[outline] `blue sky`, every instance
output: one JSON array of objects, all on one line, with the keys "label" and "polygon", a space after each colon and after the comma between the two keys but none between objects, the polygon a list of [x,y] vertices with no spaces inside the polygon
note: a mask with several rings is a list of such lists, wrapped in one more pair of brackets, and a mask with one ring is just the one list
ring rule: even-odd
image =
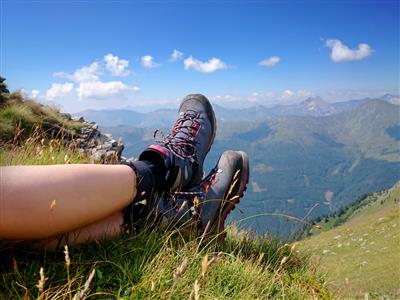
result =
[{"label": "blue sky", "polygon": [[[6,1],[1,3],[1,75],[7,78],[7,83],[12,90],[20,89],[43,102],[59,105],[65,110],[73,112],[89,108],[101,108],[174,106],[186,93],[199,92],[224,105],[236,106],[258,104],[270,105],[300,101],[312,95],[319,95],[330,101],[381,95],[386,92],[399,93],[399,2],[377,1],[282,2],[272,1],[189,1]],[[175,57],[170,57],[175,49]]]}]

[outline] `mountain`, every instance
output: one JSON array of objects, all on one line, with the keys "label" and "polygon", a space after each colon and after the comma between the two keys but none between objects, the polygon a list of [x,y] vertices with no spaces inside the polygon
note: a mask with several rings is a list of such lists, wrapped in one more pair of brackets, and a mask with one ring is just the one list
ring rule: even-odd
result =
[{"label": "mountain", "polygon": [[[217,153],[227,149],[244,149],[248,152],[252,166],[250,190],[242,204],[243,215],[236,210],[233,214],[233,219],[238,220],[248,218],[243,224],[251,227],[259,233],[267,231],[285,236],[299,225],[285,217],[275,215],[284,214],[300,218],[308,214],[312,217],[337,209],[365,193],[388,188],[400,178],[399,142],[387,133],[387,129],[398,123],[399,107],[380,100],[371,100],[353,111],[325,117],[312,117],[288,116],[257,124],[221,124],[219,136],[209,156],[213,160],[217,159]],[[263,212],[268,214],[264,216],[253,217]]]},{"label": "mountain", "polygon": [[366,298],[365,294],[385,299],[398,299],[400,295],[400,270],[398,266],[398,256],[400,252],[400,216],[399,212],[400,194],[400,182],[389,190],[375,193],[364,198],[352,205],[344,208],[338,213],[324,218],[314,226],[311,237],[299,242],[300,252],[306,252],[312,255],[314,259],[319,260],[319,265],[323,272],[326,272],[331,288],[339,298]]},{"label": "mountain", "polygon": [[381,99],[390,103],[400,105],[400,97],[399,95],[385,94]]},{"label": "mountain", "polygon": [[[326,106],[320,99],[309,99],[297,105],[303,107],[303,114],[310,108],[317,115],[273,115],[264,107],[257,107],[239,110],[215,106],[218,123],[217,137],[205,163],[206,173],[213,166],[222,152],[229,149],[244,150],[250,155],[251,175],[248,190],[238,209],[233,212],[230,220],[239,222],[239,226],[249,227],[259,233],[269,232],[287,237],[302,223],[292,218],[313,218],[336,210],[364,194],[391,187],[400,178],[399,123],[399,107],[383,100],[364,99],[347,106],[353,109],[332,113],[331,105]],[[168,133],[176,114],[173,110],[159,110],[139,120],[139,124],[157,123],[163,126],[133,126],[127,125],[103,127],[105,132],[111,132],[114,137],[122,136],[125,144],[124,156],[138,156],[142,149],[154,141],[153,134],[155,129],[159,128]]]},{"label": "mountain", "polygon": [[[319,97],[311,97],[299,103],[288,105],[279,105],[272,107],[266,107],[262,105],[253,106],[241,109],[224,107],[217,104],[213,104],[218,123],[238,121],[249,121],[249,120],[261,122],[275,117],[284,116],[313,116],[318,117],[338,114],[352,110],[365,103],[374,99],[368,98],[330,103],[325,101]],[[87,119],[98,123],[102,126],[110,127],[117,126],[152,127],[168,127],[174,122],[176,115],[176,109],[161,108],[150,112],[139,112],[128,109],[89,110],[87,110],[74,114],[74,116],[82,116]],[[400,104],[400,97],[391,94],[387,94],[376,100],[382,100],[394,104]]]},{"label": "mountain", "polygon": [[351,100],[348,101],[331,103],[337,113],[339,113],[353,110],[354,109],[359,106],[368,101],[372,99],[370,98],[365,98],[361,99]]},{"label": "mountain", "polygon": [[334,114],[336,111],[333,105],[325,101],[319,97],[311,97],[297,104],[289,105],[283,105],[274,107],[271,109],[271,113],[276,116],[281,115],[287,115],[310,116],[325,116]]}]

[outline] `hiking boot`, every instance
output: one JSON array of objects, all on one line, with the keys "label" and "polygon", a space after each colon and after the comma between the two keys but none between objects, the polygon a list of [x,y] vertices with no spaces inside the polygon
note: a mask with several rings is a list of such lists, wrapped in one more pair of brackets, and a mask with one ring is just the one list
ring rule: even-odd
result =
[{"label": "hiking boot", "polygon": [[205,96],[198,94],[193,94],[185,97],[180,105],[178,118],[173,126],[172,130],[162,142],[158,145],[151,145],[140,154],[139,160],[145,160],[158,163],[165,166],[167,172],[166,179],[166,189],[173,191],[181,190],[199,184],[203,176],[203,166],[204,160],[211,147],[215,137],[216,131],[216,121],[213,109],[209,101]]},{"label": "hiking boot", "polygon": [[179,192],[161,197],[158,202],[155,211],[158,218],[162,223],[185,224],[195,225],[202,233],[217,234],[224,231],[224,224],[227,216],[233,210],[245,191],[249,176],[249,165],[248,158],[245,152],[239,151],[226,151],[221,156],[217,164],[207,177],[197,186],[186,192]]}]

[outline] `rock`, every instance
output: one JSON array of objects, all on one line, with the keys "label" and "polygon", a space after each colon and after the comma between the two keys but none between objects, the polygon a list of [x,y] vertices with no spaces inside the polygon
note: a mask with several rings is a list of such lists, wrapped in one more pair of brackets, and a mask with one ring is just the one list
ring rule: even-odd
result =
[{"label": "rock", "polygon": [[112,150],[110,150],[106,152],[106,158],[112,158],[115,154],[116,156],[116,152]]},{"label": "rock", "polygon": [[67,113],[60,113],[61,116],[68,120],[72,120],[72,118],[71,114]]},{"label": "rock", "polygon": [[85,122],[85,126],[81,129],[79,134],[75,141],[80,149],[79,153],[87,153],[91,157],[91,161],[97,163],[102,163],[106,162],[113,163],[117,162],[121,160],[121,155],[124,148],[124,145],[121,139],[115,140],[111,134],[107,133],[103,134],[98,128],[98,124],[94,122]]}]

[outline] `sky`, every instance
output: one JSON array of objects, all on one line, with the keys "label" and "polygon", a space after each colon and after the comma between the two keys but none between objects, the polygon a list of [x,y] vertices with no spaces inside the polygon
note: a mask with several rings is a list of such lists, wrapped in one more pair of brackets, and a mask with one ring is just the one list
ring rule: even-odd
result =
[{"label": "sky", "polygon": [[174,108],[187,93],[203,93],[215,103],[231,107],[237,107],[262,104],[268,106],[298,102],[312,96],[319,96],[330,102],[367,97],[376,97],[388,93],[399,94],[399,1],[126,1],[38,1],[0,0],[0,72],[11,90],[20,90],[30,97],[47,104],[56,105],[68,112],[76,112],[88,109],[124,108],[149,109],[165,106]]}]

